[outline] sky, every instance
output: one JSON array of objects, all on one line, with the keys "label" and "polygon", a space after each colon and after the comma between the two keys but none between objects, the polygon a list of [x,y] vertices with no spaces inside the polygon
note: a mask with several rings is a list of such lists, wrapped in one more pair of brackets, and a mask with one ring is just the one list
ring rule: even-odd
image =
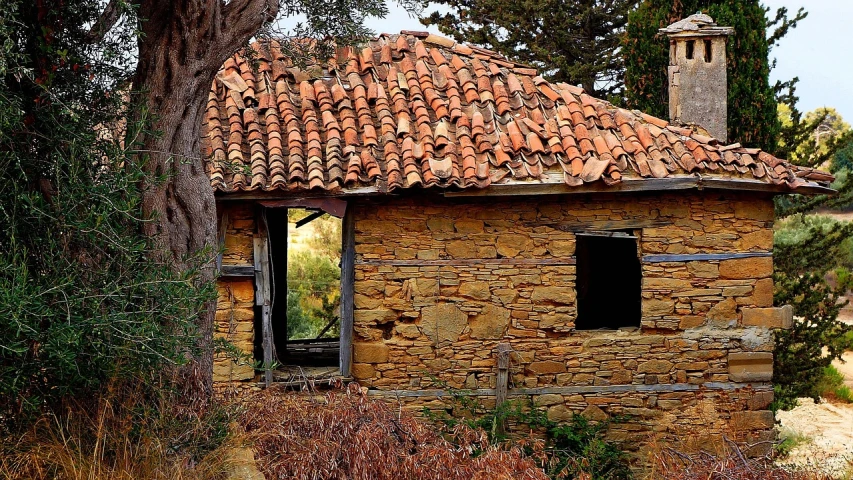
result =
[{"label": "sky", "polygon": [[[771,58],[777,58],[777,66],[771,73],[771,85],[777,80],[788,80],[796,76],[800,79],[797,89],[800,110],[806,112],[823,106],[836,108],[848,123],[853,123],[853,46],[849,38],[853,13],[853,0],[763,0],[764,5],[770,7],[773,15],[778,7],[787,7],[791,15],[802,6],[808,11],[808,17],[789,33],[771,53]],[[378,33],[397,33],[401,30],[428,30],[432,33],[439,33],[435,27],[428,29],[391,0],[389,4],[390,14],[384,19],[369,19],[367,25]]]}]

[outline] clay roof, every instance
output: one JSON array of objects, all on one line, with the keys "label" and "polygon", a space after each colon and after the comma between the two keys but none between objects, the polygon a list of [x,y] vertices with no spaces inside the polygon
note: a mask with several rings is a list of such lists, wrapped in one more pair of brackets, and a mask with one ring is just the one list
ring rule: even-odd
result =
[{"label": "clay roof", "polygon": [[789,189],[823,185],[833,179],[826,173],[794,166],[765,152],[736,145],[722,145],[713,138],[637,111],[629,111],[588,95],[579,87],[545,81],[534,69],[508,61],[494,52],[417,31],[396,35],[383,34],[360,49],[339,48],[336,59],[300,69],[292,65],[275,44],[253,44],[252,61],[243,52],[227,60],[213,82],[206,109],[202,148],[212,185],[219,192],[262,191],[315,191],[319,193],[345,193],[366,187],[381,192],[418,187],[483,188],[493,184],[564,183],[571,187],[594,183],[613,185],[628,179],[676,178],[700,175],[704,178],[748,179]]}]

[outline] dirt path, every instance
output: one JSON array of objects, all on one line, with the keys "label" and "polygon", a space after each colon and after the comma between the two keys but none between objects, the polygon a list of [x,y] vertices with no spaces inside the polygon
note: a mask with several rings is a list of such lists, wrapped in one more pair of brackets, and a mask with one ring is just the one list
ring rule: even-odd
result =
[{"label": "dirt path", "polygon": [[[788,457],[779,462],[785,464],[810,465],[823,467],[824,471],[839,478],[848,479],[853,475],[853,404],[833,404],[826,402],[816,404],[810,399],[800,399],[800,406],[790,411],[777,413],[776,417],[780,425],[780,438],[792,436],[801,439],[800,443],[792,449]],[[845,377],[845,383],[853,389],[853,352],[846,352],[843,356],[844,363],[837,361],[833,364]]]}]

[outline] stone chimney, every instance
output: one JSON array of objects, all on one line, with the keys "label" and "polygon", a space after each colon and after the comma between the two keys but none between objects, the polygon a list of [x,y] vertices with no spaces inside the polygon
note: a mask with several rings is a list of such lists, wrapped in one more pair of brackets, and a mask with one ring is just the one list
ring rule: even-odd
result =
[{"label": "stone chimney", "polygon": [[727,90],[726,45],[727,36],[733,33],[733,27],[719,27],[709,15],[695,14],[659,30],[670,38],[670,49],[668,73],[670,121],[675,124],[694,124],[703,128],[712,136],[723,142],[727,140]]}]

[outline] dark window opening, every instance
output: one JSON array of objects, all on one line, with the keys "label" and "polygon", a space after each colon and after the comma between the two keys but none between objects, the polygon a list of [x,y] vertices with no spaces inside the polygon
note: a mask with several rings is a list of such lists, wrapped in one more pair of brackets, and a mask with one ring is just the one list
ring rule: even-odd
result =
[{"label": "dark window opening", "polygon": [[694,52],[695,42],[694,40],[690,40],[686,42],[686,58],[689,59],[693,59],[694,57]]},{"label": "dark window opening", "polygon": [[706,40],[704,41],[705,51],[705,62],[709,64],[712,60],[712,44],[711,40]]},{"label": "dark window opening", "polygon": [[[269,238],[271,293],[272,298],[270,314],[275,352],[274,358],[278,363],[276,378],[280,380],[292,376],[311,375],[320,372],[306,371],[303,367],[326,367],[323,373],[331,367],[338,368],[340,351],[341,220],[320,211],[298,208],[270,208],[265,210]],[[255,359],[263,359],[261,318],[256,314]]]},{"label": "dark window opening", "polygon": [[600,234],[578,234],[576,250],[577,268],[577,297],[578,314],[575,327],[579,330],[614,329],[626,327],[639,327],[641,316],[641,289],[642,277],[636,237],[624,232],[611,232]]}]

